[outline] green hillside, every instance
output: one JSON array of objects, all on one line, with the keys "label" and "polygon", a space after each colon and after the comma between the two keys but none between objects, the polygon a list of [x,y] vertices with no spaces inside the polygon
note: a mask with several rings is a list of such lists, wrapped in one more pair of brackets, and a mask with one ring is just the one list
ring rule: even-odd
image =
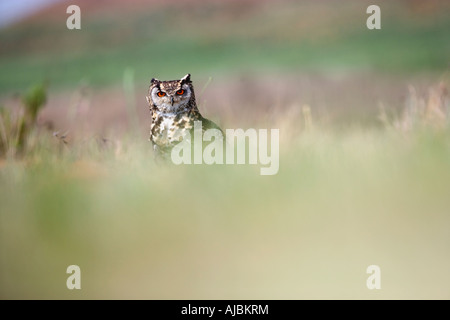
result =
[{"label": "green hillside", "polygon": [[130,67],[134,69],[139,80],[147,79],[154,75],[171,78],[183,71],[207,74],[238,73],[243,71],[262,72],[277,70],[322,70],[339,69],[362,70],[371,69],[383,71],[408,72],[432,71],[441,72],[448,67],[450,52],[450,31],[449,6],[445,1],[434,2],[431,8],[414,7],[411,2],[382,3],[382,29],[370,31],[366,28],[367,10],[367,1],[317,3],[313,1],[300,2],[288,1],[280,5],[274,5],[270,2],[216,2],[193,6],[190,2],[146,5],[134,1],[94,10],[96,5],[81,2],[82,30],[67,30],[65,22],[68,14],[58,14],[65,11],[65,3],[57,4],[61,8],[56,15],[53,11],[43,13],[38,17],[0,31],[0,92],[19,90],[40,79],[48,79],[53,87],[70,86],[84,80],[93,85],[104,85],[121,81],[124,69]]}]

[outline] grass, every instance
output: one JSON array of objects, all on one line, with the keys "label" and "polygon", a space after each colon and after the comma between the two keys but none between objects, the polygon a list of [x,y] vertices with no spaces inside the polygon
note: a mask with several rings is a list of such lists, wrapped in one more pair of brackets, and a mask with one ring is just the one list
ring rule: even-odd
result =
[{"label": "grass", "polygon": [[[82,81],[88,81],[91,85],[104,86],[120,82],[125,69],[130,68],[136,70],[136,81],[147,81],[153,77],[172,78],[176,74],[189,72],[208,76],[223,73],[301,70],[328,70],[338,68],[358,70],[373,69],[401,73],[432,71],[439,73],[448,67],[448,58],[450,50],[447,31],[449,27],[447,6],[440,2],[434,12],[413,15],[408,5],[385,4],[381,31],[368,31],[365,26],[365,4],[346,3],[339,8],[340,16],[317,4],[288,2],[275,8],[251,7],[247,16],[239,18],[232,10],[233,4],[216,4],[204,9],[212,10],[206,15],[186,4],[186,10],[171,12],[170,5],[134,14],[117,24],[116,14],[107,10],[95,16],[87,15],[83,17],[83,29],[79,32],[66,30],[64,21],[43,21],[32,26],[21,25],[0,31],[0,38],[4,45],[0,52],[0,94],[28,87],[32,82],[47,79],[54,88],[70,88]],[[310,16],[319,16],[314,21]]]},{"label": "grass", "polygon": [[[83,144],[64,145],[49,133],[42,131],[30,138],[27,156],[21,160],[7,159],[0,163],[0,183],[1,223],[0,296],[4,298],[80,298],[227,299],[371,298],[448,298],[449,242],[450,137],[447,126],[442,127],[420,112],[415,114],[422,118],[407,130],[397,124],[408,120],[409,113],[393,122],[385,129],[352,128],[339,131],[314,126],[310,113],[303,111],[309,129],[287,136],[288,127],[281,129],[280,171],[276,176],[259,176],[259,166],[245,165],[225,166],[160,166],[153,163],[149,145],[130,136],[124,136],[119,146],[92,139]],[[365,287],[366,267],[372,264],[380,265],[382,272],[382,290],[374,293]],[[82,291],[70,291],[65,287],[66,267],[72,264],[80,265],[82,274]]]},{"label": "grass", "polygon": [[[31,59],[27,57],[0,59],[0,65],[3,76],[0,80],[0,89],[7,91],[29,85],[31,79],[48,79],[55,88],[72,86],[83,80],[91,84],[104,86],[120,81],[125,69],[130,67],[137,71],[136,76],[139,81],[148,81],[154,74],[162,78],[171,77],[183,70],[194,70],[198,74],[207,74],[213,71],[220,74],[241,69],[256,71],[261,67],[283,71],[295,69],[318,70],[347,67],[355,69],[376,69],[380,71],[393,70],[399,72],[429,70],[440,71],[446,67],[449,49],[431,50],[440,42],[446,43],[444,38],[438,35],[419,41],[415,39],[405,39],[400,42],[389,37],[380,36],[369,39],[357,37],[337,43],[327,43],[319,45],[313,45],[303,42],[294,45],[270,43],[261,44],[242,41],[227,40],[218,44],[205,44],[173,38],[170,45],[149,39],[143,44],[120,49],[113,51],[90,51],[88,55],[82,53],[74,55],[47,55]],[[149,57],[165,57],[162,61]]]},{"label": "grass", "polygon": [[[364,299],[450,299],[449,213],[450,161],[449,103],[445,88],[449,75],[443,74],[443,86],[432,87],[428,92],[410,87],[409,91],[391,93],[411,83],[429,83],[427,78],[413,78],[418,74],[442,75],[448,67],[448,5],[443,1],[429,2],[438,9],[414,12],[412,2],[382,4],[382,31],[365,30],[366,2],[345,2],[337,9],[318,2],[288,2],[278,5],[239,3],[236,8],[231,1],[202,6],[178,3],[176,12],[168,5],[122,15],[112,7],[95,14],[83,9],[82,32],[68,32],[64,19],[47,16],[32,25],[19,25],[0,31],[0,95],[22,92],[32,84],[45,78],[51,90],[47,97],[52,107],[44,111],[68,110],[65,118],[59,114],[46,123],[57,131],[46,129],[38,114],[46,95],[40,90],[31,90],[25,101],[35,113],[19,148],[17,123],[25,116],[18,99],[6,98],[0,116],[0,298],[38,298],[259,299],[345,298]],[[222,115],[221,120],[229,127],[280,128],[280,171],[275,176],[260,176],[260,165],[157,165],[153,160],[150,144],[139,129],[145,85],[151,77],[173,78],[190,72],[203,79],[229,74],[233,80],[244,74],[237,89],[228,83],[213,83],[207,90],[215,90],[200,110]],[[381,291],[366,289],[366,268],[373,264],[381,266]],[[66,268],[73,263],[81,267],[81,290],[66,289]],[[305,70],[330,72],[331,77],[288,77]],[[335,70],[367,70],[369,77],[347,78]],[[379,120],[372,109],[380,101]],[[274,78],[257,76],[276,70]],[[112,86],[111,91],[95,91],[100,86]],[[387,75],[378,79],[377,71]],[[197,95],[201,86],[196,79]]]}]

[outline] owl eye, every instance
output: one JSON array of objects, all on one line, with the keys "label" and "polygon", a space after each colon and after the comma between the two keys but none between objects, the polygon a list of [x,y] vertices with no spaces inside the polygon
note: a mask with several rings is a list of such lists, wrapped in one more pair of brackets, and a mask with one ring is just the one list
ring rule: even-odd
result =
[{"label": "owl eye", "polygon": [[160,97],[163,97],[167,94],[165,93],[161,91],[156,94]]},{"label": "owl eye", "polygon": [[185,90],[181,89],[175,92],[179,95],[180,95],[184,94]]}]

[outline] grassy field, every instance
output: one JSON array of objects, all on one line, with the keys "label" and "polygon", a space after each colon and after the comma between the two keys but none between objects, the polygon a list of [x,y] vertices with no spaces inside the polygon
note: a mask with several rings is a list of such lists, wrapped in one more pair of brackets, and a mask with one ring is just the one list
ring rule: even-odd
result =
[{"label": "grassy field", "polygon": [[[155,166],[145,145],[126,140],[122,152],[115,150],[99,151],[95,144],[83,151],[66,150],[60,155],[54,147],[44,143],[24,161],[3,160],[0,171],[1,231],[1,298],[124,298],[251,299],[348,298],[449,298],[449,242],[450,141],[448,132],[415,132],[405,136],[396,132],[356,129],[339,134],[324,132],[304,133],[291,142],[282,141],[279,173],[274,176],[259,176],[259,166]],[[80,265],[82,272],[82,290],[73,293],[65,287],[65,268],[72,264]],[[382,272],[382,290],[375,292],[367,290],[365,269],[372,264],[380,265]]]},{"label": "grassy field", "polygon": [[[395,121],[389,120],[383,129],[355,127],[344,130],[331,130],[316,125],[304,127],[305,117],[297,116],[300,130],[285,122],[280,128],[280,170],[276,176],[260,176],[259,165],[161,166],[154,163],[148,145],[129,135],[116,142],[107,142],[94,138],[79,143],[65,144],[47,132],[32,133],[28,142],[26,156],[22,160],[6,159],[0,163],[1,243],[1,298],[100,298],[213,299],[388,298],[448,298],[450,278],[447,271],[450,267],[449,242],[450,139],[447,116],[442,119],[414,111]],[[82,291],[71,292],[65,286],[65,268],[72,264],[80,265],[82,272]],[[372,264],[380,265],[382,272],[382,290],[373,292],[366,288],[366,267]]]},{"label": "grassy field", "polygon": [[[0,31],[0,299],[26,298],[113,299],[450,299],[450,135],[448,3],[439,1],[383,2],[382,30],[373,33],[365,28],[367,2],[345,2],[338,8],[328,3],[286,1],[275,7],[269,1],[219,2],[212,5],[178,4],[163,5],[156,1],[151,9],[137,0],[124,7],[114,0],[108,8],[84,3],[82,32],[74,33],[65,29],[64,3],[19,24]],[[148,139],[149,118],[144,98],[149,79],[154,76],[163,79],[180,77],[191,71],[201,112],[225,128],[276,128],[280,130],[280,161],[278,175],[260,176],[260,165],[156,165]],[[66,268],[73,263],[81,268],[81,290],[66,289]],[[381,290],[369,290],[366,285],[368,265],[381,266]]]},{"label": "grassy field", "polygon": [[98,86],[110,85],[121,81],[125,68],[135,69],[137,81],[148,81],[153,77],[165,78],[187,72],[214,77],[224,74],[268,73],[272,70],[303,72],[309,70],[331,71],[336,70],[373,70],[407,74],[413,72],[429,71],[438,72],[447,67],[450,45],[448,33],[450,6],[446,1],[431,1],[423,5],[419,1],[383,2],[382,30],[369,32],[366,26],[366,9],[371,2],[363,1],[344,1],[337,10],[333,1],[317,4],[313,1],[284,1],[280,6],[273,6],[270,2],[238,1],[200,5],[194,0],[163,5],[152,3],[145,5],[136,0],[126,7],[115,1],[108,8],[93,5],[88,1],[78,1],[82,12],[82,30],[69,31],[66,27],[65,3],[27,23],[0,30],[0,93],[23,91],[35,81],[47,79],[53,88],[70,88],[82,81]]}]

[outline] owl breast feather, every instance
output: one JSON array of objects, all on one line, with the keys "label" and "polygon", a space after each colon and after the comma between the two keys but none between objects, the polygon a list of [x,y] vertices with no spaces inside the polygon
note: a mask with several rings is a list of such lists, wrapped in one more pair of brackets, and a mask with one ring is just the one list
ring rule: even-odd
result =
[{"label": "owl breast feather", "polygon": [[152,128],[152,141],[159,146],[164,147],[170,147],[181,141],[190,131],[193,127],[192,122],[187,116],[181,117],[175,115],[165,115],[160,117],[156,119]]}]

